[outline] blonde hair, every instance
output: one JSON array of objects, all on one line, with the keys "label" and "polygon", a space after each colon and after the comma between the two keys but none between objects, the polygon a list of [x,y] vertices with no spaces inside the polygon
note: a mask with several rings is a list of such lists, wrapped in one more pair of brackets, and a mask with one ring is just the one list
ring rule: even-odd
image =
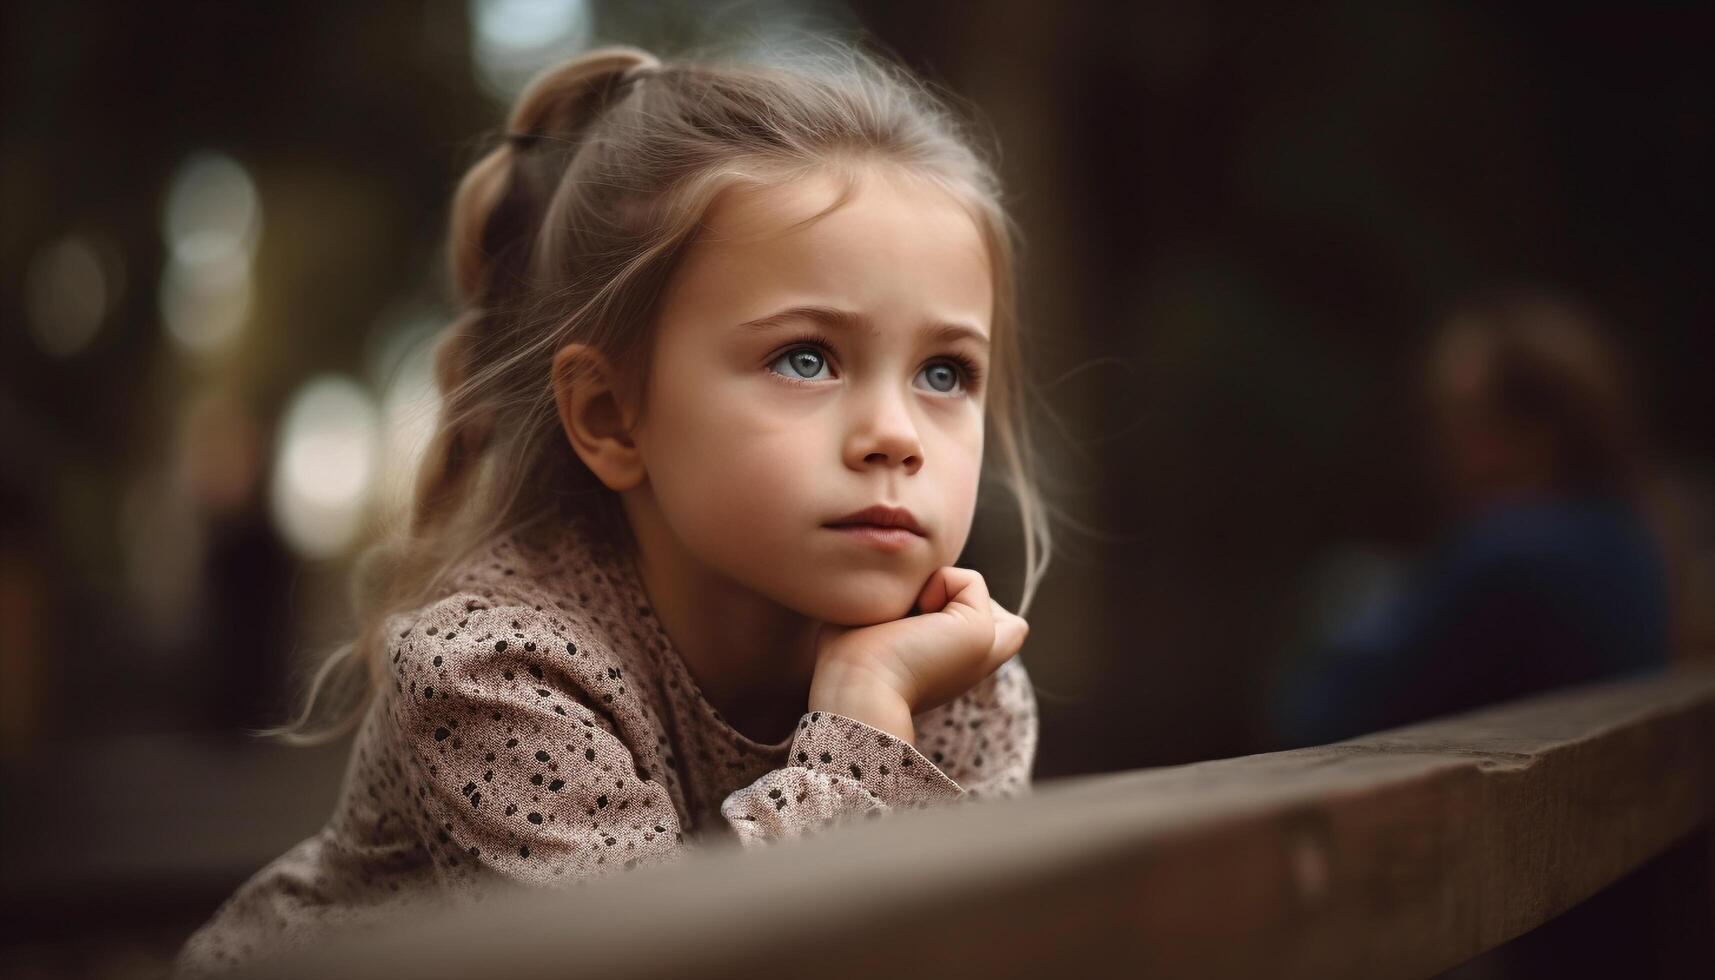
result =
[{"label": "blonde hair", "polygon": [[[779,183],[818,172],[844,176],[844,191],[827,212],[850,198],[860,165],[877,161],[901,167],[950,192],[969,212],[985,238],[994,271],[992,347],[985,421],[1021,517],[1026,577],[1018,613],[1027,612],[1050,557],[1052,541],[1027,424],[1024,362],[1015,301],[1015,227],[1003,204],[997,176],[966,123],[906,70],[843,43],[760,62],[704,59],[668,63],[630,46],[596,49],[536,76],[516,101],[501,139],[462,177],[452,202],[449,241],[451,271],[463,312],[439,337],[433,359],[441,413],[416,478],[410,514],[357,557],[350,582],[358,635],[323,661],[310,681],[299,716],[288,725],[252,733],[300,746],[329,742],[357,724],[383,680],[387,622],[437,598],[456,567],[492,536],[583,515],[615,545],[634,547],[618,498],[583,465],[563,435],[548,370],[555,352],[570,343],[589,344],[606,356],[632,392],[645,393],[657,300],[715,196],[730,185]],[[309,721],[318,706],[336,720],[317,729]]]}]

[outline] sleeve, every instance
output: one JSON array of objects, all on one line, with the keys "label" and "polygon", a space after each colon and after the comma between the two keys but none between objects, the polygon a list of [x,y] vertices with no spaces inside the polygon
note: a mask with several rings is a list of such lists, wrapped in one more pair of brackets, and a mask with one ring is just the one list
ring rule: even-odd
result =
[{"label": "sleeve", "polygon": [[442,880],[452,885],[494,875],[522,884],[553,885],[677,858],[685,843],[662,757],[635,698],[628,695],[624,665],[592,635],[529,606],[482,606],[480,597],[460,593],[437,604],[395,640],[393,722],[400,741],[401,776],[414,805],[410,809]]},{"label": "sleeve", "polygon": [[[393,716],[411,810],[441,879],[452,885],[495,876],[522,884],[554,885],[681,858],[689,848],[667,780],[670,768],[646,709],[628,692],[623,664],[590,633],[530,606],[483,606],[479,596],[463,593],[441,601],[396,637],[391,657],[394,680]],[[847,819],[988,795],[1011,795],[1026,787],[1036,742],[1035,705],[1016,657],[958,699],[915,718],[923,751],[855,719],[822,711],[803,715],[786,764],[727,796],[719,810],[739,841],[746,847],[798,836]]]},{"label": "sleeve", "polygon": [[751,847],[791,838],[860,816],[870,820],[895,810],[924,808],[940,804],[1027,794],[1037,742],[1037,714],[1034,696],[1023,664],[1016,655],[959,698],[913,718],[918,745],[911,745],[855,719],[834,713],[812,712],[802,717],[789,754],[789,764],[730,794],[720,808],[743,846]]}]

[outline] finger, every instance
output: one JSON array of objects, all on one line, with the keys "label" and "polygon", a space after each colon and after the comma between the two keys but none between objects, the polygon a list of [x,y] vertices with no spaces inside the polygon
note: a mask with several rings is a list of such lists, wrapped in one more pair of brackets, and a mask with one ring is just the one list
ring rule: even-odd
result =
[{"label": "finger", "polygon": [[1008,629],[997,630],[995,644],[991,650],[986,669],[991,673],[1019,654],[1025,640],[1024,630]]},{"label": "finger", "polygon": [[937,569],[930,575],[919,596],[919,606],[926,612],[934,612],[942,610],[967,584],[974,571],[953,566],[944,566]]},{"label": "finger", "polygon": [[1024,619],[1016,614],[1009,611],[991,598],[991,605],[997,626],[1003,621],[1023,628],[1027,631],[1029,626]]},{"label": "finger", "polygon": [[949,612],[963,609],[963,616],[974,625],[991,630],[996,620],[986,582],[980,573],[966,569],[957,570],[966,573],[965,582],[955,585],[953,595],[943,610]]},{"label": "finger", "polygon": [[972,610],[980,612],[987,611],[988,593],[981,575],[975,571],[954,566],[943,566],[931,575],[918,597],[918,606],[925,612],[939,612],[951,603],[958,603],[970,606]]}]

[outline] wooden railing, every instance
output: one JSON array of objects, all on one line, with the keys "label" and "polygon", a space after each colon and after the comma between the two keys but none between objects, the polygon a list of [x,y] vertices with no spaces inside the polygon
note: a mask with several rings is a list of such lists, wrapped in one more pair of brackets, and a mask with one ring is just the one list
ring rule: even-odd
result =
[{"label": "wooden railing", "polygon": [[[1623,682],[1573,689],[1325,746],[1173,767],[1039,783],[1033,796],[896,814],[747,853],[719,846],[674,865],[637,870],[570,891],[508,894],[458,915],[336,944],[272,967],[270,975],[458,977],[1022,977],[1108,975],[1167,977],[1429,977],[1544,923],[1675,845],[1709,863],[1697,875],[1715,875],[1715,670],[1700,666]],[[1706,887],[1689,940],[1694,957],[1715,931]]]}]

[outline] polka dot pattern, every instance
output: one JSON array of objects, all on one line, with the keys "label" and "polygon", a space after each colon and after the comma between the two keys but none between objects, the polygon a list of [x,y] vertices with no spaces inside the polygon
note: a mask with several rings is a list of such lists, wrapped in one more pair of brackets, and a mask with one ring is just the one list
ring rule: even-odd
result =
[{"label": "polka dot pattern", "polygon": [[650,607],[630,558],[604,548],[576,521],[541,540],[499,537],[461,568],[445,598],[391,622],[384,684],[357,733],[339,804],[326,827],[251,877],[187,943],[176,964],[181,977],[225,970],[333,927],[355,926],[432,901],[474,901],[486,880],[548,886],[581,884],[631,868],[676,860],[699,842],[732,837],[746,847],[797,837],[846,820],[947,803],[1028,793],[1037,740],[1036,704],[1023,664],[1016,656],[959,698],[915,717],[916,746],[856,720],[830,712],[806,712],[787,739],[758,743],[730,726],[702,695]]}]

